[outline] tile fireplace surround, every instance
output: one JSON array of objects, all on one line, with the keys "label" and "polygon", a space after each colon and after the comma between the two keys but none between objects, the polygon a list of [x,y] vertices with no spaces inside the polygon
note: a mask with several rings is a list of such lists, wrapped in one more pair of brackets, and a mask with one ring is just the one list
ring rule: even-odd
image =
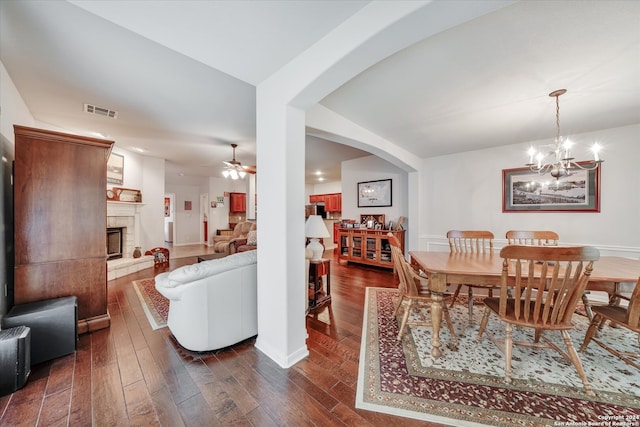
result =
[{"label": "tile fireplace surround", "polygon": [[[144,269],[154,267],[153,256],[143,256],[139,258],[133,258],[132,254],[136,246],[139,246],[140,214],[139,209],[142,203],[111,202],[107,202],[107,228],[116,227],[123,227],[122,248],[123,258],[107,260],[107,280],[115,279],[138,271]],[[145,249],[141,248],[143,254]]]}]

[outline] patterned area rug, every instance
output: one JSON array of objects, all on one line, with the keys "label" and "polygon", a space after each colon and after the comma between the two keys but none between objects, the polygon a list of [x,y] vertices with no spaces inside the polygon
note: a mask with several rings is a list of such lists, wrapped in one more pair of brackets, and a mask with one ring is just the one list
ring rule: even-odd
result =
[{"label": "patterned area rug", "polygon": [[155,330],[166,326],[169,307],[169,300],[162,296],[155,288],[155,283],[154,278],[138,280],[132,282],[137,295],[151,326]]},{"label": "patterned area rug", "polygon": [[[451,348],[450,334],[445,325],[440,331],[443,356],[437,359],[430,357],[431,328],[410,326],[411,333],[404,335],[402,342],[396,340],[399,324],[393,317],[393,306],[398,294],[394,289],[368,288],[365,303],[356,404],[359,408],[454,426],[490,425],[495,426],[573,426],[640,425],[640,371],[627,365],[592,342],[585,352],[579,353],[589,381],[598,396],[593,398],[586,395],[574,367],[553,350],[514,347],[512,361],[513,383],[504,383],[504,356],[486,336],[476,343],[477,333],[483,310],[481,305],[474,307],[473,325],[469,325],[466,299],[462,299],[450,311],[459,343],[458,350]],[[619,349],[637,350],[637,335],[625,329],[606,326],[606,334],[599,334],[602,339],[612,343]],[[587,317],[576,315],[573,320],[577,327],[571,335],[576,349],[581,344],[588,325]],[[504,337],[504,325],[493,315],[486,329],[497,337]],[[527,331],[514,329],[514,339],[533,336]],[[560,334],[548,334],[549,338],[564,348]]]}]

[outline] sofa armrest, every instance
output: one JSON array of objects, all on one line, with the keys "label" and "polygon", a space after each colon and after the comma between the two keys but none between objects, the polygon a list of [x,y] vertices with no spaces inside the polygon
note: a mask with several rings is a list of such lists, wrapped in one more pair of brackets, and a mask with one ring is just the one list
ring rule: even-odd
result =
[{"label": "sofa armrest", "polygon": [[239,247],[246,244],[247,240],[246,238],[235,238],[237,239],[232,239],[229,246],[229,254],[233,254],[237,252]]},{"label": "sofa armrest", "polygon": [[155,277],[155,288],[161,295],[170,300],[174,300],[179,301],[183,292],[183,288],[178,286],[178,287],[171,285],[169,281],[169,277],[170,272],[166,272],[160,274]]},{"label": "sofa armrest", "polygon": [[219,242],[227,242],[231,240],[232,240],[233,236],[227,235],[222,235],[218,236],[213,236],[212,240],[214,243]]}]

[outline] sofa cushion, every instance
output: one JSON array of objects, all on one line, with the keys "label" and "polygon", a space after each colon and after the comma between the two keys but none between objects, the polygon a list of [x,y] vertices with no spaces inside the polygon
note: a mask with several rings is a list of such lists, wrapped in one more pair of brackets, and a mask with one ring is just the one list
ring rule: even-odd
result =
[{"label": "sofa cushion", "polygon": [[166,287],[173,287],[188,283],[226,271],[256,263],[257,261],[257,251],[246,252],[238,253],[221,258],[198,263],[181,267],[168,274],[168,283],[163,284]]},{"label": "sofa cushion", "polygon": [[253,231],[249,231],[246,241],[246,245],[257,246],[257,231],[255,230],[251,230]]}]

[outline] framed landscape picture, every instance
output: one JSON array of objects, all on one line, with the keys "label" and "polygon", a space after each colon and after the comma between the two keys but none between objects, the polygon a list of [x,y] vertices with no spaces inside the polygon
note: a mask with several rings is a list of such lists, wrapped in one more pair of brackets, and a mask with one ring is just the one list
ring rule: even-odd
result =
[{"label": "framed landscape picture", "polygon": [[503,195],[503,212],[600,212],[600,166],[594,170],[574,170],[571,175],[558,180],[547,174],[541,176],[527,168],[506,169],[502,171]]},{"label": "framed landscape picture", "polygon": [[115,153],[111,153],[108,160],[107,165],[107,183],[114,184],[123,185],[124,156]]},{"label": "framed landscape picture", "polygon": [[381,180],[361,182],[357,182],[358,207],[375,207],[392,206],[392,179],[384,179],[386,180]]}]

